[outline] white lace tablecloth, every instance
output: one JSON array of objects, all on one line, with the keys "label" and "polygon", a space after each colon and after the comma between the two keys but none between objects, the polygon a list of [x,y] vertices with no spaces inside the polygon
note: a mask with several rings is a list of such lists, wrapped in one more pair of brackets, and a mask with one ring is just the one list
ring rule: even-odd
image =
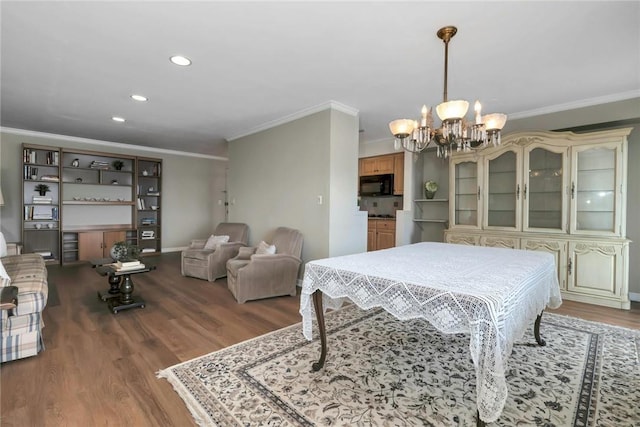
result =
[{"label": "white lace tablecloth", "polygon": [[506,363],[514,342],[522,337],[525,331],[546,307],[557,308],[561,303],[561,299],[554,258],[551,254],[543,252],[425,242],[384,250],[312,261],[306,264],[300,306],[300,312],[303,318],[303,333],[308,340],[312,340],[312,322],[316,317],[311,295],[318,289],[322,291],[324,308],[339,309],[345,297],[364,309],[380,306],[400,320],[424,318],[443,333],[470,333],[470,352],[476,370],[477,386],[477,404],[480,418],[486,422],[493,422],[500,416],[507,397]]}]

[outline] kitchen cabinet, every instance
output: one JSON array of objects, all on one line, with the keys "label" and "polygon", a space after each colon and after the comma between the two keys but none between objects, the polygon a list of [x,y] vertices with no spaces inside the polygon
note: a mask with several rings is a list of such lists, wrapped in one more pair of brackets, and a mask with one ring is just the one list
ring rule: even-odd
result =
[{"label": "kitchen cabinet", "polygon": [[398,153],[386,155],[363,158],[359,159],[359,176],[368,176],[375,175],[392,174],[394,178],[393,189],[393,195],[403,195],[404,191],[404,153]]},{"label": "kitchen cabinet", "polygon": [[[473,153],[453,154],[450,160],[450,227],[445,233],[445,242],[541,251],[549,252],[555,256],[559,282],[565,299],[626,309],[630,308],[628,290],[629,262],[628,253],[629,241],[626,237],[627,138],[632,128],[627,128],[581,134],[569,132],[533,132],[512,134],[504,137],[502,146]],[[471,198],[474,188],[476,199]]]},{"label": "kitchen cabinet", "polygon": [[395,247],[395,238],[396,234],[395,230],[396,224],[396,220],[390,220],[368,219],[368,231],[367,250],[371,251]]},{"label": "kitchen cabinet", "polygon": [[387,174],[394,174],[394,155],[382,155],[384,156],[379,156],[363,158],[359,159],[359,176],[365,176]]},{"label": "kitchen cabinet", "polygon": [[393,156],[393,164],[394,184],[394,188],[393,195],[403,195],[404,191],[404,153],[398,153]]}]

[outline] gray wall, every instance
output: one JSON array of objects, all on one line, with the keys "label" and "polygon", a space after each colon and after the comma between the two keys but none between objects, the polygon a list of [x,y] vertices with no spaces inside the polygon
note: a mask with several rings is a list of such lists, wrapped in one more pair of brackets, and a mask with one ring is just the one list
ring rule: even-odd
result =
[{"label": "gray wall", "polygon": [[225,217],[224,196],[227,161],[204,155],[191,155],[165,150],[151,150],[141,147],[135,148],[121,144],[54,135],[22,132],[15,133],[10,130],[3,129],[0,133],[0,181],[6,205],[0,208],[0,229],[9,241],[21,241],[21,144],[26,143],[76,149],[159,158],[163,159],[162,204],[162,246],[164,251],[178,250],[188,245],[191,239],[208,237],[218,222],[223,221]]},{"label": "gray wall", "polygon": [[269,240],[276,227],[283,226],[299,229],[304,234],[303,257],[304,261],[366,250],[366,216],[357,212],[356,200],[357,188],[357,139],[358,135],[357,118],[334,110],[329,109],[230,142],[228,186],[230,205],[229,220],[247,223],[250,228],[250,243],[254,245],[263,240]]}]

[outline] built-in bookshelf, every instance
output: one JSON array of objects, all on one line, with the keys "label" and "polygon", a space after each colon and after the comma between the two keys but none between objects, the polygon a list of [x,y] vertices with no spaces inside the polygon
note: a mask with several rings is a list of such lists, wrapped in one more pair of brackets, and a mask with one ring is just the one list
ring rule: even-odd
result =
[{"label": "built-in bookshelf", "polygon": [[22,217],[22,237],[23,253],[39,253],[44,257],[46,262],[58,263],[60,259],[60,185],[59,181],[60,173],[60,149],[55,147],[23,144],[22,159]]},{"label": "built-in bookshelf", "polygon": [[[70,264],[109,256],[109,250],[116,241],[125,241],[139,246],[143,254],[158,253],[161,249],[161,186],[162,160],[158,159],[102,152],[23,144],[22,192],[23,202],[22,240],[25,253],[36,252],[42,254],[48,262]],[[44,190],[42,196],[38,190]]]},{"label": "built-in bookshelf", "polygon": [[136,225],[138,232],[138,245],[142,255],[148,255],[156,253],[161,250],[161,220],[162,180],[162,159],[148,158],[137,157],[137,183],[136,187],[137,199],[137,214]]}]

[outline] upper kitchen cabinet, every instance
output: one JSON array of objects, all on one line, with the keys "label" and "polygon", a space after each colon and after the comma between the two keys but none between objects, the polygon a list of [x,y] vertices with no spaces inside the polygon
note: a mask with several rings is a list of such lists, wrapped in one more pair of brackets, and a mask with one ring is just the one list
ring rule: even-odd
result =
[{"label": "upper kitchen cabinet", "polygon": [[394,155],[386,155],[382,156],[378,156],[359,159],[359,175],[362,176],[376,175],[387,174],[394,174]]},{"label": "upper kitchen cabinet", "polygon": [[393,195],[403,195],[404,191],[404,153],[399,153],[394,155],[393,154],[394,182],[394,188]]}]

